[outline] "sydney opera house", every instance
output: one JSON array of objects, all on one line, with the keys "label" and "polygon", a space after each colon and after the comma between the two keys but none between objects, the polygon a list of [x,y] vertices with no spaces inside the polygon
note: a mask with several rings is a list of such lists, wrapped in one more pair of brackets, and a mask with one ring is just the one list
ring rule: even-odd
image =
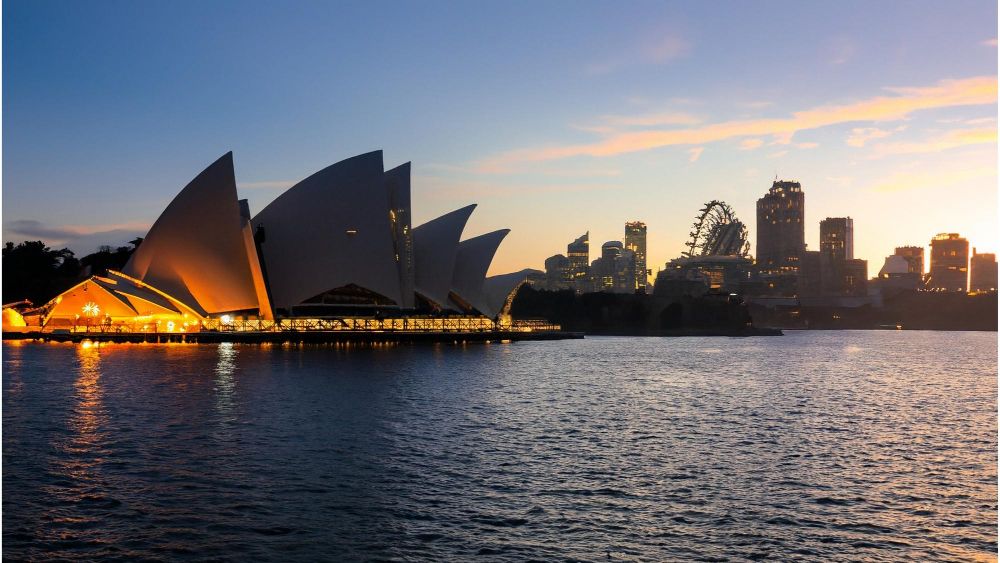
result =
[{"label": "sydney opera house", "polygon": [[124,332],[191,332],[209,330],[264,330],[361,327],[413,329],[453,326],[482,330],[502,325],[516,289],[525,282],[527,272],[485,277],[496,252],[509,230],[504,229],[462,239],[465,227],[476,205],[466,206],[415,227],[411,225],[410,163],[385,171],[381,150],[340,161],[297,183],[252,217],[247,202],[238,198],[232,153],[224,155],[194,178],[166,207],[122,270],[89,277],[40,308],[36,322],[48,330],[106,330]]}]

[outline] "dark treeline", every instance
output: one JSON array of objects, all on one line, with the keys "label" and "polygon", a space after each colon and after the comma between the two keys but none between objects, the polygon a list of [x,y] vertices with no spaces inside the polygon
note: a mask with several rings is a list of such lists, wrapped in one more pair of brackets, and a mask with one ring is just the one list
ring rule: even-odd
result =
[{"label": "dark treeline", "polygon": [[97,252],[78,258],[68,249],[52,249],[41,241],[26,241],[16,245],[10,242],[6,243],[2,252],[3,267],[2,294],[3,303],[10,303],[27,299],[36,305],[41,305],[91,275],[105,273],[108,269],[121,270],[143,239],[137,238],[127,246],[116,247],[102,246]]},{"label": "dark treeline", "polygon": [[748,334],[755,333],[748,310],[741,298],[727,294],[709,294],[699,297],[682,296],[668,297],[639,294],[589,293],[578,295],[571,290],[555,291],[536,290],[531,287],[524,287],[518,293],[510,308],[513,318],[543,318],[560,325],[564,330],[585,332],[589,334],[646,335],[671,334]]}]

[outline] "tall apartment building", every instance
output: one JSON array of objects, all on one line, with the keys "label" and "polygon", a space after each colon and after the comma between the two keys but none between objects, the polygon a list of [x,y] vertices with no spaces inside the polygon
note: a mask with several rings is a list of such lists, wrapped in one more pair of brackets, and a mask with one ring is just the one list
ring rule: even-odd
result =
[{"label": "tall apartment building", "polygon": [[801,256],[806,247],[804,239],[804,195],[799,182],[775,181],[766,195],[757,200],[756,253],[757,265],[763,275],[798,274]]},{"label": "tall apartment building", "polygon": [[956,233],[942,233],[935,236],[931,241],[930,268],[927,287],[947,291],[966,291],[968,287],[968,276],[969,248],[968,241]]},{"label": "tall apartment building", "polygon": [[624,249],[633,252],[635,257],[635,281],[634,290],[643,293],[647,293],[648,277],[649,273],[647,269],[646,254],[647,227],[643,222],[637,221],[625,223],[625,228]]}]

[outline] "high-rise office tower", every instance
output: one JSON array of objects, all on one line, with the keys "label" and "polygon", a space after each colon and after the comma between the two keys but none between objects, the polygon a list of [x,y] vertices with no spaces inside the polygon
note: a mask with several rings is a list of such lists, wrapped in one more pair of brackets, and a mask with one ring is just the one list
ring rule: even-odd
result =
[{"label": "high-rise office tower", "polygon": [[950,291],[965,291],[968,286],[968,241],[955,233],[942,233],[935,236],[931,241],[930,271],[927,284],[929,288]]},{"label": "high-rise office tower", "polygon": [[570,263],[568,258],[561,254],[557,254],[546,259],[544,263],[546,274],[545,288],[549,290],[558,290],[567,289],[572,287],[572,280],[570,270]]},{"label": "high-rise office tower", "polygon": [[974,247],[970,263],[970,290],[975,291],[989,291],[998,289],[998,265],[996,259],[996,255],[992,253],[977,253]]},{"label": "high-rise office tower", "polygon": [[828,256],[833,262],[853,259],[853,220],[849,217],[844,218],[827,218],[820,222],[820,251]]},{"label": "high-rise office tower", "polygon": [[570,277],[576,291],[580,293],[588,290],[589,280],[589,230],[567,246],[567,257],[569,260],[569,265]]},{"label": "high-rise office tower", "polygon": [[924,248],[915,246],[896,247],[894,255],[903,257],[908,265],[908,273],[915,273],[922,276],[924,272]]},{"label": "high-rise office tower", "polygon": [[799,182],[781,181],[776,180],[766,195],[757,200],[756,255],[758,267],[763,274],[798,274],[801,254],[805,251],[804,230],[804,195]]},{"label": "high-rise office tower", "polygon": [[648,274],[646,262],[646,237],[647,229],[645,223],[638,221],[625,223],[625,228],[624,249],[634,252],[635,258],[635,285],[634,290],[645,293],[648,285]]}]

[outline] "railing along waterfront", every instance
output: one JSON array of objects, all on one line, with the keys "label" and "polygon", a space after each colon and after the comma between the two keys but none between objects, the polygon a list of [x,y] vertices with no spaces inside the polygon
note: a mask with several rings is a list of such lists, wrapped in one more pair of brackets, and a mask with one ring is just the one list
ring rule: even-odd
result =
[{"label": "railing along waterfront", "polygon": [[314,332],[318,331],[371,332],[423,332],[446,333],[559,331],[561,327],[541,319],[509,320],[495,321],[486,317],[454,316],[450,317],[413,317],[391,318],[356,317],[322,318],[301,318],[276,320],[242,319],[223,320],[214,318],[177,326],[169,326],[147,323],[126,323],[79,325],[68,327],[43,328],[43,332],[59,332],[91,334],[124,334],[133,333],[156,334],[179,334],[203,331],[220,332]]}]

